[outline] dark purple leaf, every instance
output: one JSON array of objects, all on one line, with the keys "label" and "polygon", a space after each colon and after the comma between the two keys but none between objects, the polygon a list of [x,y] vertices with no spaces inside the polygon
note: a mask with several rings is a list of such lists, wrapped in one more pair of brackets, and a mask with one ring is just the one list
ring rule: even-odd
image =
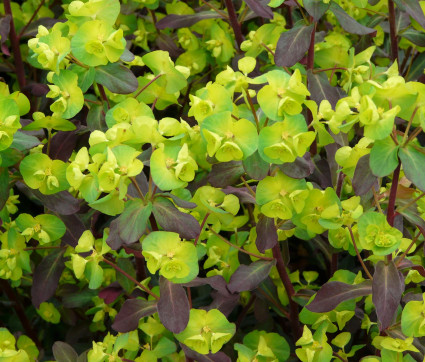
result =
[{"label": "dark purple leaf", "polygon": [[256,288],[266,279],[270,272],[272,267],[275,265],[275,261],[266,261],[261,260],[253,262],[249,265],[240,265],[231,277],[228,286],[228,290],[232,293],[246,291],[250,291]]},{"label": "dark purple leaf", "polygon": [[204,355],[196,352],[185,345],[181,343],[179,344],[182,348],[186,357],[191,359],[197,362],[231,362],[231,359],[223,352],[218,352],[214,354],[209,353],[209,354]]},{"label": "dark purple leaf", "polygon": [[26,86],[25,86],[24,90],[27,90],[31,92],[31,94],[35,96],[36,97],[42,97],[46,95],[49,91],[49,89],[47,85],[42,83],[32,83]]},{"label": "dark purple leaf", "polygon": [[52,351],[55,358],[55,361],[60,362],[76,362],[78,358],[78,354],[76,352],[73,348],[73,347],[66,343],[61,341],[57,341],[53,344]]},{"label": "dark purple leaf", "polygon": [[160,34],[156,36],[155,42],[157,46],[160,50],[167,51],[172,58],[175,59],[184,52],[183,51],[183,50],[177,46],[175,42],[172,37],[166,34],[160,33]]},{"label": "dark purple leaf", "polygon": [[106,241],[106,242],[113,250],[117,250],[126,242],[120,237],[119,232],[119,228],[118,226],[119,222],[118,218],[115,218],[110,224],[110,228],[108,237]]},{"label": "dark purple leaf", "polygon": [[256,226],[257,237],[256,240],[256,245],[259,251],[263,254],[266,250],[270,249],[278,243],[278,239],[277,230],[273,218],[266,217],[265,215],[261,215]]},{"label": "dark purple leaf", "polygon": [[64,262],[63,255],[65,251],[64,249],[59,249],[52,252],[42,259],[40,263],[36,268],[33,275],[33,281],[31,291],[32,302],[35,307],[39,308],[40,304],[46,301],[54,295],[61,275],[65,267]]},{"label": "dark purple leaf", "polygon": [[8,168],[2,167],[0,167],[0,210],[3,209],[3,208],[7,201],[9,197],[9,173]]},{"label": "dark purple leaf", "polygon": [[316,295],[315,299],[308,305],[306,307],[309,311],[319,313],[325,313],[333,310],[342,302],[355,298],[370,295],[372,292],[372,281],[367,280],[359,284],[353,285],[344,283],[337,281],[332,281],[323,285]]},{"label": "dark purple leaf", "polygon": [[267,2],[266,2],[259,0],[244,0],[244,1],[249,7],[249,8],[259,16],[265,18],[269,19],[273,19],[273,13],[272,9],[268,6],[267,7]]},{"label": "dark purple leaf", "polygon": [[83,222],[81,218],[78,214],[72,214],[70,215],[57,215],[64,223],[66,227],[66,231],[63,237],[62,236],[62,241],[73,247],[77,246],[79,238],[80,238],[83,232],[87,229]]},{"label": "dark purple leaf", "polygon": [[327,76],[325,72],[315,73],[308,69],[307,73],[308,85],[308,89],[311,94],[310,98],[315,101],[319,105],[324,100],[328,100],[334,109],[339,99],[341,98],[338,89],[330,84]]},{"label": "dark purple leaf", "polygon": [[[95,104],[91,104],[87,115],[86,122],[87,126],[90,131],[101,130],[99,131],[105,132],[108,128],[105,121],[105,116],[104,112],[103,107],[102,105]],[[131,186],[130,184],[129,188],[129,190]]]},{"label": "dark purple leaf", "polygon": [[184,286],[191,287],[197,287],[205,285],[209,285],[214,289],[220,293],[226,295],[230,294],[227,288],[227,284],[224,278],[220,275],[216,275],[214,276],[205,278],[201,278],[197,277],[189,283],[185,283]]},{"label": "dark purple leaf", "polygon": [[[3,44],[8,40],[10,29],[10,25],[11,15],[4,15],[0,20],[0,44],[2,47],[3,53],[8,56],[10,55],[9,51],[5,45],[3,48]],[[5,50],[7,51],[5,53],[4,49]]]},{"label": "dark purple leaf", "polygon": [[210,305],[203,309],[209,310],[213,309],[217,309],[221,312],[227,317],[234,309],[239,303],[239,298],[240,298],[239,294],[232,294],[228,293],[227,295],[221,293],[217,291],[214,291],[210,294],[213,300]]},{"label": "dark purple leaf", "polygon": [[[72,153],[75,148],[78,138],[77,131],[58,131],[51,139],[50,151],[49,154],[50,158],[55,159],[61,160],[67,162]],[[43,152],[47,153],[47,143],[43,148]]]},{"label": "dark purple leaf", "polygon": [[49,195],[45,195],[35,189],[30,191],[40,200],[43,205],[51,211],[58,214],[63,215],[71,215],[77,213],[80,209],[80,201],[72,196],[68,191],[62,191],[55,194]]},{"label": "dark purple leaf", "polygon": [[261,180],[265,178],[268,174],[268,173],[270,166],[267,162],[262,159],[258,152],[258,150],[251,155],[243,161],[243,165],[244,169],[249,176],[253,179],[257,180]]},{"label": "dark purple leaf", "polygon": [[[224,189],[222,189],[223,192],[227,194],[232,194],[238,197],[241,203],[247,203],[254,204],[256,203],[255,198],[247,189],[246,187],[239,188],[231,187],[233,186],[229,186]],[[255,186],[250,187],[255,191]]]},{"label": "dark purple leaf", "polygon": [[337,19],[342,28],[349,33],[353,34],[364,35],[369,34],[375,37],[376,33],[376,30],[362,25],[349,15],[335,2],[331,2],[330,9],[333,13]]},{"label": "dark purple leaf", "polygon": [[419,1],[415,0],[394,0],[394,1],[400,8],[404,8],[404,10],[424,28],[425,28],[425,17],[421,7]]},{"label": "dark purple leaf", "polygon": [[407,29],[401,34],[400,35],[410,41],[414,44],[420,46],[420,47],[424,47],[425,45],[425,33],[412,29]]},{"label": "dark purple leaf", "polygon": [[147,223],[152,211],[152,204],[149,202],[146,206],[141,199],[135,199],[126,202],[125,208],[123,212],[116,220],[116,224],[118,229],[119,237],[123,240],[125,244],[130,244],[138,241],[145,231],[147,226]]},{"label": "dark purple leaf", "polygon": [[[125,258],[117,258],[116,260],[118,267],[119,267],[129,275],[136,279],[136,272],[132,263],[131,259]],[[121,273],[117,273],[117,281],[121,286],[123,288],[130,294],[133,291],[134,287],[134,283],[124,275]]]},{"label": "dark purple leaf", "polygon": [[112,327],[115,331],[123,333],[129,332],[137,329],[138,327],[139,320],[144,317],[149,316],[157,312],[157,305],[156,301],[149,301],[141,299],[129,299],[124,302],[119,312],[116,316]]},{"label": "dark purple leaf", "polygon": [[207,179],[213,187],[222,188],[229,186],[238,182],[240,178],[245,172],[241,161],[231,161],[229,162],[219,163],[213,165]]},{"label": "dark purple leaf", "polygon": [[375,306],[378,319],[380,322],[380,331],[384,330],[391,325],[395,313],[400,303],[401,297],[404,290],[404,284],[401,279],[399,273],[393,261],[391,261],[387,264],[383,261],[378,261],[375,267],[375,271],[373,276],[372,293],[372,301]]},{"label": "dark purple leaf", "polygon": [[423,69],[425,68],[425,53],[420,53],[420,55],[416,57],[415,58],[408,74],[406,77],[406,81],[410,81],[415,80],[424,75]]},{"label": "dark purple leaf", "polygon": [[377,177],[373,174],[370,168],[370,155],[368,154],[361,157],[357,163],[355,170],[353,179],[352,184],[356,195],[361,196],[367,194],[373,186],[377,181]]},{"label": "dark purple leaf", "polygon": [[156,195],[166,196],[164,197],[171,198],[176,205],[182,208],[191,209],[197,207],[197,204],[189,201],[184,200],[170,193],[164,192],[165,193],[157,194]]},{"label": "dark purple leaf", "polygon": [[96,68],[95,81],[100,84],[106,87],[110,91],[114,93],[121,94],[128,94],[132,93],[136,91],[138,87],[138,83],[137,79],[131,70],[124,66],[118,63],[111,63],[104,66],[100,66]]},{"label": "dark purple leaf", "polygon": [[155,199],[153,206],[153,213],[158,224],[165,230],[179,233],[180,237],[186,239],[193,239],[197,237],[201,231],[199,223],[192,215],[184,213],[178,210],[171,201],[162,197],[160,197]]},{"label": "dark purple leaf", "polygon": [[325,3],[321,0],[304,0],[303,3],[304,8],[306,9],[310,16],[312,16],[316,22],[320,20],[320,19],[330,7],[330,6],[329,2],[328,4]]},{"label": "dark purple leaf", "polygon": [[190,306],[186,293],[182,285],[173,283],[161,276],[159,281],[160,291],[160,299],[158,302],[158,315],[161,322],[168,330],[174,333],[179,333],[185,329],[189,320]]},{"label": "dark purple leaf", "polygon": [[44,17],[33,21],[27,28],[23,34],[22,33],[22,38],[29,37],[34,37],[37,35],[38,31],[38,27],[41,25],[49,29],[55,24],[59,22],[64,22],[67,20],[65,19],[56,19],[52,17]]},{"label": "dark purple leaf", "polygon": [[284,67],[290,67],[294,65],[303,58],[310,45],[311,40],[311,36],[314,26],[313,24],[308,26],[300,26],[292,29],[281,34],[278,42],[276,48],[274,60],[276,65]]},{"label": "dark purple leaf", "polygon": [[156,23],[156,27],[161,30],[166,28],[177,29],[185,27],[189,27],[204,19],[221,18],[219,14],[213,11],[203,11],[195,14],[180,15],[176,14],[167,15]]},{"label": "dark purple leaf", "polygon": [[108,286],[104,289],[100,290],[98,296],[104,300],[106,304],[110,304],[116,300],[123,292],[123,289],[118,282],[113,282]]},{"label": "dark purple leaf", "polygon": [[311,162],[311,157],[309,151],[302,157],[297,157],[294,162],[289,163],[285,163],[279,166],[280,170],[288,176],[294,178],[298,179],[302,179],[307,177],[311,175],[314,171],[315,167],[312,161]]},{"label": "dark purple leaf", "polygon": [[402,11],[399,10],[401,9],[396,9],[395,23],[396,27],[396,34],[399,34],[401,30],[402,30],[408,27],[410,24],[411,23],[410,18],[408,14]]},{"label": "dark purple leaf", "polygon": [[[137,184],[143,195],[144,197],[148,191],[149,186],[148,181],[145,174],[142,172],[134,178]],[[140,198],[139,192],[136,188],[132,182],[128,187],[128,194],[133,197],[136,198]]]}]

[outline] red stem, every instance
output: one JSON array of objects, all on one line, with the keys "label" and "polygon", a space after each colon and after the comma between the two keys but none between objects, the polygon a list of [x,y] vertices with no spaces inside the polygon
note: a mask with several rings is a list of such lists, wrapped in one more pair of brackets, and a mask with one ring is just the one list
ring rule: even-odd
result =
[{"label": "red stem", "polygon": [[21,30],[18,36],[18,40],[19,39],[22,37],[26,30],[35,18],[41,8],[44,4],[46,0],[42,0],[36,9],[28,22]]},{"label": "red stem", "polygon": [[392,61],[396,61],[396,59],[398,63],[398,46],[396,30],[395,9],[393,0],[388,0],[389,21],[390,29],[391,51],[391,55]]},{"label": "red stem", "polygon": [[238,19],[232,0],[225,0],[226,7],[229,15],[229,20],[235,34],[235,37],[238,48],[238,50],[240,50],[240,46],[243,41],[243,37],[240,24],[238,21]]},{"label": "red stem", "polygon": [[[394,226],[395,208],[395,204],[397,192],[398,183],[399,179],[401,165],[400,160],[398,164],[398,165],[393,174],[393,178],[391,186],[388,205],[387,212],[387,222],[388,222],[390,226]],[[387,255],[387,260],[390,261],[392,260],[392,255],[391,253]]]},{"label": "red stem", "polygon": [[293,332],[295,340],[297,340],[301,337],[302,333],[301,327],[299,321],[299,315],[298,306],[292,299],[295,294],[295,291],[288,274],[286,270],[285,262],[284,262],[279,244],[277,244],[272,248],[273,256],[276,261],[276,267],[278,271],[281,280],[288,295],[290,309],[290,313],[289,317]]},{"label": "red stem", "polygon": [[307,69],[312,70],[313,70],[314,66],[314,56],[315,38],[315,34],[316,30],[317,22],[314,22],[314,25],[313,30],[311,34],[310,44],[308,52],[307,65]]},{"label": "red stem", "polygon": [[4,0],[4,6],[5,14],[10,16],[10,30],[9,35],[12,48],[14,54],[15,70],[17,77],[18,83],[21,90],[25,87],[26,83],[24,64],[23,64],[21,52],[20,50],[19,39],[16,33],[11,6],[10,0]]}]

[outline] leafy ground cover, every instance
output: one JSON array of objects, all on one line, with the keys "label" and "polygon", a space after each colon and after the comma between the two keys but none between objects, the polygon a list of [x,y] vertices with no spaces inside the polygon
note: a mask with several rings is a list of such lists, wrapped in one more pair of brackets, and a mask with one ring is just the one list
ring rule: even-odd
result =
[{"label": "leafy ground cover", "polygon": [[289,361],[316,362],[339,361],[424,361],[425,352],[424,242],[425,238],[425,52],[425,0],[238,0],[232,1],[120,0],[4,0],[0,7],[0,293],[0,360],[5,362],[44,361]]}]

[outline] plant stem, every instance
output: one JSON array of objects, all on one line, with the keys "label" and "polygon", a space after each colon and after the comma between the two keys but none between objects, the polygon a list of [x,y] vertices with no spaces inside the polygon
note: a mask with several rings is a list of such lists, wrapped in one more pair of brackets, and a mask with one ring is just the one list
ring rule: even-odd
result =
[{"label": "plant stem", "polygon": [[26,334],[30,337],[39,348],[42,346],[38,338],[37,334],[31,325],[30,321],[26,315],[24,309],[17,296],[13,288],[9,284],[7,280],[0,279],[0,289],[6,294],[8,298],[12,303],[16,313],[24,329]]},{"label": "plant stem", "polygon": [[104,257],[103,260],[106,263],[111,266],[117,271],[119,272],[130,280],[143,290],[154,298],[158,300],[160,298],[148,288],[142,284],[140,283],[134,278],[118,266],[108,259]]},{"label": "plant stem", "polygon": [[417,127],[408,138],[405,144],[403,145],[405,146],[419,135],[422,131],[422,127]]},{"label": "plant stem", "polygon": [[389,21],[390,29],[391,54],[392,62],[397,61],[398,63],[398,46],[396,30],[395,9],[393,0],[388,0]]},{"label": "plant stem", "polygon": [[307,65],[307,69],[309,70],[313,70],[314,66],[314,53],[315,41],[315,37],[317,22],[314,22],[313,29],[310,40],[310,46],[308,52]]},{"label": "plant stem", "polygon": [[106,102],[108,109],[110,109],[110,105],[109,100],[107,96],[104,88],[101,84],[97,84],[99,91],[100,94],[103,100]]},{"label": "plant stem", "polygon": [[15,70],[19,87],[21,90],[25,87],[26,83],[25,71],[21,53],[20,48],[19,39],[16,33],[11,5],[10,0],[4,0],[4,10],[6,15],[10,15],[10,27],[9,36],[14,56]]},{"label": "plant stem", "polygon": [[240,177],[243,183],[247,189],[254,198],[256,198],[256,193],[254,191],[247,182],[243,176]]},{"label": "plant stem", "polygon": [[407,140],[408,134],[409,131],[413,120],[419,108],[419,106],[416,106],[408,122],[408,126],[407,124],[406,129],[403,136],[403,139],[401,143],[403,146]]},{"label": "plant stem", "polygon": [[145,199],[143,194],[135,178],[134,177],[130,177],[130,179],[132,183],[136,189],[141,199],[145,202]]},{"label": "plant stem", "polygon": [[419,237],[421,234],[420,230],[414,237],[408,247],[403,253],[397,261],[395,265],[397,267],[401,264],[402,260],[406,257],[410,250],[416,242]]},{"label": "plant stem", "polygon": [[256,258],[263,260],[270,261],[274,260],[274,258],[266,257],[252,253],[232,243],[228,240],[219,234],[215,232],[212,228],[209,228],[209,231],[219,238],[227,244],[232,247],[244,253]]},{"label": "plant stem", "polygon": [[42,0],[32,15],[30,19],[27,24],[23,27],[18,35],[18,39],[20,39],[23,35],[29,26],[35,18],[41,8],[44,4],[46,0]]},{"label": "plant stem", "polygon": [[252,294],[248,302],[244,307],[238,317],[235,323],[237,331],[239,329],[243,321],[249,310],[252,306],[255,301],[256,297],[256,295],[254,294]]},{"label": "plant stem", "polygon": [[384,214],[382,208],[381,208],[377,193],[376,192],[373,186],[372,189],[373,195],[375,203],[375,204],[377,208],[380,213]]},{"label": "plant stem", "polygon": [[349,230],[353,245],[359,261],[363,269],[370,280],[373,280],[373,278],[369,271],[368,270],[361,257],[355,241],[354,235],[350,226],[347,226]]},{"label": "plant stem", "polygon": [[164,74],[159,74],[152,79],[144,86],[142,87],[140,91],[137,92],[134,96],[134,98],[136,98],[145,90],[154,82]]},{"label": "plant stem", "polygon": [[258,288],[257,291],[262,295],[276,307],[285,317],[289,319],[289,314],[278,302],[260,288]]},{"label": "plant stem", "polygon": [[289,301],[290,313],[289,318],[293,331],[294,339],[297,340],[301,337],[302,333],[301,326],[299,322],[299,315],[298,306],[292,298],[296,293],[288,275],[285,264],[279,244],[277,243],[272,249],[273,255],[276,262],[276,267],[278,271],[281,280],[287,293]]},{"label": "plant stem", "polygon": [[216,8],[216,7],[209,3],[204,0],[201,0],[202,4],[203,3],[209,7],[223,17],[223,18],[228,20],[229,18],[229,16],[224,12]]},{"label": "plant stem", "polygon": [[153,213],[152,213],[149,218],[151,225],[152,231],[157,231],[159,230],[158,225],[155,218]]},{"label": "plant stem", "polygon": [[232,0],[225,0],[226,7],[229,15],[229,21],[232,27],[234,32],[238,50],[240,50],[240,46],[243,41],[243,37],[240,24],[238,21],[238,19]]},{"label": "plant stem", "polygon": [[195,247],[196,246],[198,242],[203,229],[210,214],[210,213],[207,212],[204,217],[202,222],[200,226],[200,232],[196,238],[194,242]]},{"label": "plant stem", "polygon": [[396,212],[400,214],[400,213],[408,208],[414,204],[419,200],[425,196],[425,192],[422,192],[419,196],[414,199],[404,206],[400,208],[397,208]]},{"label": "plant stem", "polygon": [[256,111],[251,97],[249,93],[249,89],[245,90],[246,97],[248,101],[252,114],[253,114],[257,129],[257,133],[261,132],[260,131],[260,125],[258,117],[256,113]]},{"label": "plant stem", "polygon": [[394,219],[395,205],[397,190],[400,172],[401,165],[400,160],[398,164],[398,165],[393,174],[393,178],[391,186],[388,204],[387,213],[387,221],[391,227],[394,225]]},{"label": "plant stem", "polygon": [[51,129],[48,129],[48,133],[47,148],[47,155],[50,157],[51,140],[52,136],[51,135]]}]

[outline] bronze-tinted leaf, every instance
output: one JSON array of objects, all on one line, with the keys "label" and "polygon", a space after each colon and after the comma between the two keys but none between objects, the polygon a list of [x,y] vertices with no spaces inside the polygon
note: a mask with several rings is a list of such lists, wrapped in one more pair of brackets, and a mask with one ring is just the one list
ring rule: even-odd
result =
[{"label": "bronze-tinted leaf", "polygon": [[129,299],[124,302],[111,327],[118,332],[124,333],[132,331],[137,329],[138,327],[139,320],[144,317],[149,316],[157,312],[157,305],[156,301],[149,301],[141,299]]},{"label": "bronze-tinted leaf", "polygon": [[57,341],[53,344],[52,351],[55,358],[55,361],[60,362],[76,362],[78,358],[78,355],[72,346],[64,342],[58,341]]},{"label": "bronze-tinted leaf", "polygon": [[124,66],[118,63],[111,63],[104,66],[100,66],[96,68],[95,81],[100,84],[106,87],[110,91],[114,93],[121,94],[128,94],[132,93],[136,91],[138,87],[138,83],[137,79],[131,70]]},{"label": "bronze-tinted leaf", "polygon": [[220,18],[221,17],[218,13],[211,11],[204,11],[194,14],[188,14],[184,15],[172,14],[166,16],[160,20],[156,23],[156,27],[161,30],[166,28],[177,29],[185,27],[189,27],[204,19]]},{"label": "bronze-tinted leaf", "polygon": [[266,279],[270,272],[272,267],[275,265],[276,261],[266,261],[261,260],[253,262],[249,265],[240,265],[231,277],[228,286],[229,291],[233,293],[238,292],[246,291],[250,291],[258,287],[258,285]]},{"label": "bronze-tinted leaf", "polygon": [[147,226],[147,223],[152,211],[152,204],[149,202],[146,206],[141,199],[135,199],[126,202],[125,208],[123,212],[116,220],[118,231],[120,237],[126,244],[130,244],[138,241],[145,231]]},{"label": "bronze-tinted leaf", "polygon": [[256,226],[257,237],[256,240],[256,245],[259,251],[263,254],[266,250],[270,249],[278,243],[278,239],[277,230],[273,218],[266,217],[265,215],[261,215]]},{"label": "bronze-tinted leaf", "polygon": [[368,154],[361,157],[358,162],[356,166],[352,183],[355,194],[359,196],[365,195],[372,187],[377,181],[377,177],[372,173],[370,166],[370,155]]},{"label": "bronze-tinted leaf", "polygon": [[308,89],[311,94],[310,98],[315,101],[319,105],[324,100],[328,100],[334,109],[336,104],[341,97],[340,94],[341,94],[337,87],[332,86],[329,81],[325,72],[315,73],[308,69],[307,73],[308,85]]},{"label": "bronze-tinted leaf", "polygon": [[269,19],[273,19],[273,13],[272,9],[268,6],[267,5],[268,1],[260,0],[244,0],[244,1],[252,11],[258,15],[258,16]]},{"label": "bronze-tinted leaf", "polygon": [[306,9],[310,16],[314,17],[313,18],[316,22],[320,20],[320,19],[325,13],[329,8],[330,4],[329,1],[327,4],[322,1],[324,0],[304,0],[303,3],[304,8]]},{"label": "bronze-tinted leaf", "polygon": [[376,30],[372,28],[369,28],[359,23],[353,18],[349,15],[335,2],[331,2],[330,9],[334,14],[342,28],[349,33],[361,35],[371,34],[372,36],[376,36]]},{"label": "bronze-tinted leaf", "polygon": [[185,291],[182,285],[173,283],[161,276],[159,281],[160,289],[160,299],[158,302],[158,313],[161,323],[170,331],[174,333],[179,333],[185,329],[189,320],[190,308],[189,302]]},{"label": "bronze-tinted leaf", "polygon": [[231,161],[229,162],[218,163],[213,165],[209,174],[207,178],[209,182],[213,187],[222,188],[235,184],[245,172],[241,161]]}]

